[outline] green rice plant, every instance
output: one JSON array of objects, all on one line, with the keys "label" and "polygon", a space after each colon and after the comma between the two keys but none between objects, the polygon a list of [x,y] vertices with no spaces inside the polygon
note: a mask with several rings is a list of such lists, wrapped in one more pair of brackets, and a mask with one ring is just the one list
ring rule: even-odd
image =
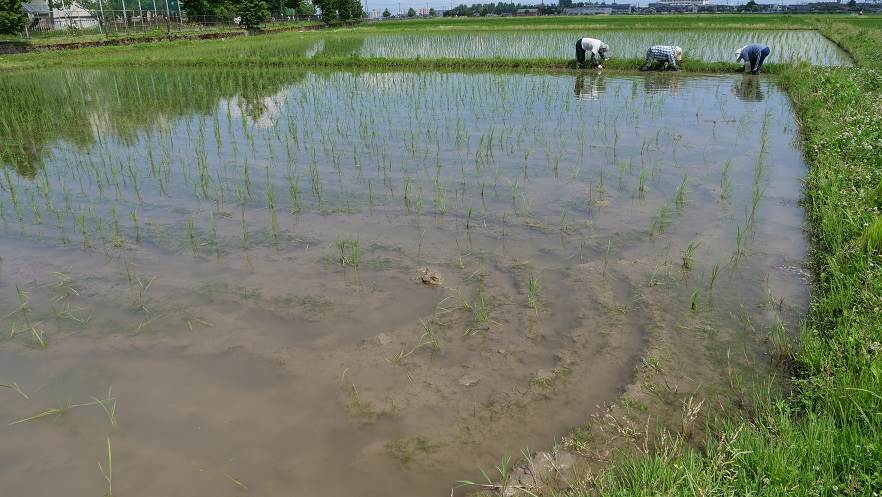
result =
[{"label": "green rice plant", "polygon": [[135,228],[135,237],[136,243],[140,242],[141,237],[139,221],[138,220],[137,212],[136,208],[132,208],[130,214],[130,218]]},{"label": "green rice plant", "polygon": [[337,240],[336,245],[340,253],[339,261],[342,266],[351,265],[357,270],[360,266],[361,260],[361,247],[359,239],[353,240],[340,239],[342,240]]},{"label": "green rice plant", "polygon": [[112,465],[112,454],[110,437],[107,437],[107,467],[106,469],[98,462],[99,470],[104,478],[107,486],[107,489],[104,497],[113,497],[112,480],[113,480]]},{"label": "green rice plant", "polygon": [[287,177],[290,207],[290,213],[295,214],[301,212],[301,208],[299,198],[300,189],[298,184],[299,180],[294,176],[289,174]]},{"label": "green rice plant", "polygon": [[[538,497],[538,495],[532,492],[526,485],[510,483],[511,477],[511,460],[507,453],[502,456],[501,464],[495,467],[497,475],[492,478],[485,470],[479,469],[486,483],[477,482],[470,480],[458,480],[456,488],[465,487],[469,487],[481,489],[481,494],[484,491],[492,492],[491,495],[498,495],[502,496],[506,492],[515,492],[533,497]],[[524,457],[529,461],[531,458]]]},{"label": "green rice plant", "polygon": [[224,477],[238,487],[243,490],[248,490],[248,486],[247,486],[240,480],[236,478],[225,472],[223,474]]},{"label": "green rice plant", "polygon": [[731,194],[732,186],[732,182],[729,176],[729,171],[731,164],[731,160],[726,160],[723,166],[721,175],[720,184],[720,197],[722,201],[729,198]]},{"label": "green rice plant", "polygon": [[491,322],[492,324],[490,306],[481,286],[479,286],[475,298],[466,307],[472,311],[473,325],[466,330],[465,335],[470,336],[474,335],[481,331],[485,331],[489,329]]},{"label": "green rice plant", "polygon": [[608,245],[606,250],[603,255],[602,262],[602,274],[605,278],[606,276],[609,261],[609,257],[611,249],[611,240],[608,240]]},{"label": "green rice plant", "polygon": [[197,237],[195,231],[195,221],[193,218],[189,218],[185,223],[193,254],[198,255],[198,242]]},{"label": "green rice plant", "polygon": [[720,267],[719,262],[712,267],[711,274],[709,289],[710,292],[712,293],[714,289],[715,283],[717,279],[719,272]]},{"label": "green rice plant", "polygon": [[132,306],[149,314],[149,310],[146,306],[146,299],[147,293],[155,280],[156,280],[156,276],[151,277],[145,281],[141,279],[141,277],[134,273],[131,273],[130,279],[130,283],[134,283],[130,286]]},{"label": "green rice plant", "polygon": [[9,384],[0,384],[0,388],[4,388],[9,389],[13,391],[25,399],[30,401],[30,398],[20,387],[16,382],[13,382]]},{"label": "green rice plant", "polygon": [[538,318],[541,304],[539,295],[541,290],[539,283],[538,277],[530,274],[528,281],[528,304]]},{"label": "green rice plant", "polygon": [[685,205],[686,199],[686,188],[688,176],[685,174],[679,185],[677,191],[675,195],[675,202],[677,206],[681,208]]},{"label": "green rice plant", "polygon": [[[99,406],[99,402],[93,400],[88,402],[73,404],[69,403],[62,406],[45,409],[33,415],[15,420],[7,424],[7,426],[14,426],[39,420],[54,416],[59,416],[73,409],[95,406]],[[113,399],[102,399],[101,401],[105,405],[109,405]]]},{"label": "green rice plant", "polygon": [[694,253],[701,243],[700,241],[692,240],[687,246],[684,250],[682,254],[682,265],[683,269],[687,271],[692,269],[694,264]]},{"label": "green rice plant", "polygon": [[638,192],[638,198],[643,199],[647,190],[647,181],[650,174],[650,170],[642,169],[639,177]]},{"label": "green rice plant", "polygon": [[249,242],[249,232],[246,220],[245,210],[244,205],[241,209],[241,237],[244,249],[248,249],[250,245]]},{"label": "green rice plant", "polygon": [[94,402],[103,409],[112,427],[117,427],[117,417],[116,413],[117,403],[112,393],[112,386],[109,386],[107,396],[105,399],[99,399],[96,397],[90,397]]},{"label": "green rice plant", "polygon": [[691,295],[690,298],[690,308],[693,312],[698,311],[698,306],[699,290],[694,290]]}]

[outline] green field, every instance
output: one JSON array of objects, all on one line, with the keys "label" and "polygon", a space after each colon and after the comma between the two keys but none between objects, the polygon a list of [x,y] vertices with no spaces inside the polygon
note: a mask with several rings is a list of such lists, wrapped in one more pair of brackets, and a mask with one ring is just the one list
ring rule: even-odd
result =
[{"label": "green field", "polygon": [[[404,202],[402,220],[424,208],[422,196],[427,191],[426,204],[446,212],[445,191],[461,182],[461,192],[453,196],[473,200],[475,211],[460,200],[465,233],[500,224],[504,239],[507,223],[513,223],[503,212],[512,203],[525,226],[524,241],[551,232],[562,240],[571,232],[604,233],[604,244],[586,246],[602,262],[602,274],[590,284],[603,287],[611,249],[616,243],[643,243],[650,252],[654,242],[643,240],[647,223],[650,238],[686,203],[683,189],[689,179],[702,187],[695,195],[723,198],[726,180],[702,176],[692,169],[680,176],[678,169],[724,156],[727,152],[690,147],[686,136],[682,159],[676,158],[677,146],[669,149],[658,138],[670,133],[670,142],[685,140],[664,126],[665,99],[652,95],[695,91],[695,119],[686,111],[677,114],[683,127],[693,126],[693,133],[729,126],[719,140],[740,157],[740,143],[733,136],[761,129],[761,141],[769,139],[769,117],[740,115],[732,102],[701,97],[722,91],[741,66],[717,60],[688,59],[683,64],[683,89],[668,74],[644,77],[637,70],[643,60],[633,54],[611,59],[603,71],[612,81],[605,84],[595,71],[578,71],[571,56],[494,55],[494,44],[481,57],[466,57],[459,52],[429,56],[378,56],[369,45],[380,37],[390,40],[379,48],[395,47],[395,37],[548,35],[554,41],[555,32],[616,33],[626,40],[628,32],[667,31],[676,40],[677,32],[693,31],[693,43],[733,44],[732,34],[760,39],[764,32],[816,30],[835,46],[821,55],[817,51],[799,51],[795,41],[790,60],[773,60],[764,69],[762,80],[785,92],[790,103],[781,101],[782,115],[793,109],[799,133],[794,133],[809,167],[802,181],[802,197],[782,200],[783,207],[797,202],[805,209],[811,294],[797,337],[771,334],[761,340],[762,350],[777,361],[769,375],[781,377],[746,386],[716,384],[721,400],[717,405],[698,405],[669,386],[676,393],[657,400],[649,411],[627,394],[609,405],[609,417],[595,416],[556,444],[556,449],[580,453],[577,473],[552,472],[542,488],[523,488],[517,495],[587,497],[592,495],[878,495],[882,493],[882,16],[689,15],[690,16],[540,17],[541,18],[433,19],[374,23],[347,29],[297,33],[297,31],[224,40],[172,41],[0,57],[0,93],[7,96],[0,135],[18,144],[3,148],[2,160],[17,163],[22,182],[0,181],[7,217],[4,218],[14,236],[25,240],[47,241],[56,234],[30,233],[31,227],[55,222],[47,214],[42,224],[39,204],[70,203],[70,198],[87,198],[96,205],[76,211],[81,218],[58,219],[60,239],[82,230],[82,244],[99,243],[87,226],[87,216],[93,216],[102,233],[114,226],[120,232],[117,207],[122,215],[130,212],[140,240],[136,210],[141,201],[141,190],[124,199],[120,184],[147,182],[133,164],[149,160],[160,187],[184,199],[195,196],[197,207],[184,203],[171,211],[161,234],[158,227],[143,226],[145,238],[153,237],[162,254],[190,252],[196,255],[221,245],[225,226],[228,237],[258,255],[262,237],[268,248],[278,242],[274,183],[291,192],[291,213],[313,209],[316,225],[331,224],[334,216],[369,211],[373,215],[375,188],[394,190],[388,205],[378,202],[376,209],[395,213],[391,204]],[[518,148],[535,139],[538,155],[554,165],[554,174],[531,179],[546,186],[560,179],[553,144],[566,135],[569,123],[585,116],[605,125],[616,119],[615,135],[603,135],[603,157],[596,160],[614,164],[609,171],[600,168],[599,180],[593,177],[586,184],[591,206],[611,201],[603,198],[605,187],[612,191],[616,169],[621,190],[621,217],[632,215],[637,206],[659,201],[650,223],[640,218],[639,229],[624,234],[604,225],[601,217],[594,226],[569,227],[566,211],[582,209],[561,200],[560,191],[528,200],[527,192],[519,193],[518,175],[503,168],[492,171],[493,141],[501,143],[499,153],[527,177],[528,166],[539,160]],[[163,184],[163,165],[184,137],[202,148],[186,158],[208,171],[206,135],[217,142],[217,159],[256,149],[284,134],[276,126],[260,124],[256,133],[244,125],[249,112],[260,118],[283,105],[273,98],[288,85],[301,85],[294,99],[301,124],[293,133],[296,148],[312,140],[311,158],[305,147],[301,157],[287,145],[287,158],[295,157],[311,170],[302,180],[311,180],[314,201],[302,201],[309,189],[301,192],[290,169],[287,175],[255,169],[254,185],[266,185],[253,202],[247,165],[243,177],[215,187],[241,204],[222,212],[220,238],[213,213],[210,230],[204,211],[224,202],[213,196],[211,173],[184,185]],[[525,320],[540,315],[540,295],[565,316],[569,306],[614,306],[622,298],[614,287],[596,301],[574,300],[565,275],[514,264],[492,252],[463,250],[458,239],[448,255],[464,270],[468,256],[494,267],[487,279],[515,274],[521,281],[511,291],[530,295]],[[619,143],[618,121],[644,113],[653,120],[640,124],[655,131],[654,149],[667,155],[652,160],[669,161],[678,175],[658,173],[652,180],[641,164],[632,177],[616,152]],[[320,264],[359,266],[362,242],[345,237],[360,221],[344,222],[337,240],[286,239],[286,243],[331,248]],[[483,292],[493,285],[464,275],[460,283],[476,293],[462,302],[464,334],[471,337],[480,326],[493,327]],[[500,453],[503,462],[486,476],[488,481],[467,482],[461,488],[498,496],[513,484],[511,462]],[[62,169],[42,176],[31,162],[60,137],[69,145],[55,154],[70,158],[77,171],[70,176]],[[378,267],[408,264],[404,252],[422,253],[426,229],[420,223],[417,243],[404,249],[371,242]],[[230,297],[266,305],[307,307],[311,318],[334,307],[324,301],[230,293]],[[406,465],[435,451],[445,452],[424,439],[402,438],[384,446]],[[590,108],[597,114],[580,115],[576,108],[556,103],[561,88],[588,102],[608,90],[619,109]],[[671,301],[679,305],[691,297],[691,317],[700,309],[707,290],[670,280]],[[569,370],[565,368],[528,380],[530,390],[524,396],[542,397],[554,381],[564,382]],[[407,354],[403,349],[397,358],[403,364],[412,354],[438,346],[431,328],[444,320],[421,322],[426,331]],[[670,357],[657,363],[645,357],[638,366],[638,378],[665,378],[664,367],[676,367]],[[653,140],[643,127],[624,128],[623,136],[640,136],[629,152],[642,161]],[[347,406],[359,415],[383,419],[388,413],[369,413],[356,385],[346,386]],[[687,274],[696,248],[686,234],[673,254]],[[490,130],[484,130],[476,144],[461,137],[469,123],[492,115]],[[770,272],[778,266],[759,263],[741,290],[747,293],[763,284],[762,271]],[[156,127],[160,142],[155,167],[153,154],[141,155],[141,148],[149,149],[155,144],[138,138],[140,131]],[[258,230],[248,231],[245,212],[272,212],[272,220]],[[775,307],[771,294],[762,310],[731,308],[716,323],[726,323],[740,313],[759,315]],[[763,189],[755,175],[753,191],[745,187],[743,200],[756,211]],[[78,90],[94,84],[105,106],[91,114],[90,99]],[[404,97],[396,102],[411,111],[398,116],[382,92],[401,91]],[[363,151],[366,174],[351,141],[375,141],[383,146]],[[854,64],[848,67],[828,67],[825,62],[842,49]],[[643,197],[653,186],[676,193],[675,201]],[[315,157],[324,153],[336,170],[323,177]],[[386,176],[393,164],[423,164],[398,176]],[[441,178],[441,162],[460,163],[453,178]],[[227,116],[206,121],[220,101],[226,102]],[[732,86],[733,103],[757,98]],[[97,144],[108,147],[87,160],[77,156]],[[96,115],[115,115],[106,129],[93,123]],[[547,246],[526,253],[534,260],[550,256]],[[236,143],[231,151],[222,147],[222,127]],[[185,115],[189,120],[174,134],[172,116]],[[61,183],[63,192],[50,201],[49,182]],[[12,187],[34,181],[29,198]],[[740,209],[712,221],[724,224],[741,215]],[[126,320],[117,314],[105,317],[108,328]],[[456,126],[443,127],[447,111],[456,115]],[[317,287],[328,284],[311,272],[305,276]],[[500,91],[500,101],[482,101],[480,96]],[[368,123],[389,123],[382,131],[368,131]],[[260,257],[236,269],[261,268]],[[421,480],[431,479],[433,467],[420,468]],[[575,171],[564,171],[570,182],[584,181]],[[481,361],[493,361],[504,352],[485,353]],[[391,242],[399,232],[380,224]],[[500,181],[501,201],[488,192]],[[640,264],[641,254],[628,254],[628,264]],[[575,89],[555,78],[575,77]],[[787,124],[771,140],[788,138]],[[213,287],[207,301],[228,290]],[[519,95],[530,95],[529,104],[515,104]],[[367,378],[379,366],[362,365]],[[350,117],[357,116],[360,125],[347,129]],[[19,311],[30,301],[19,292]],[[610,313],[598,313],[596,319],[606,324]],[[789,150],[777,150],[773,158],[788,157]],[[18,384],[0,384],[0,395]],[[34,223],[23,222],[32,205]],[[354,167],[340,159],[352,152]],[[343,178],[350,166],[358,179]],[[245,486],[230,474],[222,473],[237,486]],[[771,162],[765,166],[774,171],[785,166]],[[707,265],[713,282],[719,269]],[[375,168],[379,176],[360,181]],[[104,144],[112,129],[119,137]],[[436,170],[435,183],[423,170]],[[438,248],[450,239],[436,236]],[[750,175],[741,178],[741,186],[749,185]],[[210,231],[215,238],[200,244],[200,236],[206,240]],[[736,228],[740,253],[741,225]],[[454,141],[460,148],[442,149]],[[440,90],[449,85],[452,97]],[[467,374],[460,384],[473,383]],[[648,280],[654,286],[657,269]],[[721,365],[729,356],[715,357]],[[815,65],[804,59],[816,55]],[[193,98],[180,98],[191,90]]]}]

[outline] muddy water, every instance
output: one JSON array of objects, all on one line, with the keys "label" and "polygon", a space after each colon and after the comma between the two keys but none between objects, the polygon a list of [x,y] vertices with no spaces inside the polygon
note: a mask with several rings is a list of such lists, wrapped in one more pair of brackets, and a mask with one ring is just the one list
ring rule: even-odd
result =
[{"label": "muddy water", "polygon": [[[396,73],[132,72],[90,71],[4,77],[3,158],[0,383],[22,389],[1,388],[0,494],[6,495],[96,495],[106,490],[107,442],[112,446],[114,492],[121,495],[221,495],[256,494],[397,496],[448,495],[453,484],[497,463],[501,454],[543,448],[633,387],[646,354],[704,386],[721,385],[730,362],[761,379],[774,372],[768,331],[779,325],[792,332],[806,302],[799,182],[805,166],[794,144],[797,129],[786,96],[766,79],[662,76],[626,77]],[[439,286],[420,282],[423,267],[442,277]],[[647,406],[664,417],[665,404]]]}]

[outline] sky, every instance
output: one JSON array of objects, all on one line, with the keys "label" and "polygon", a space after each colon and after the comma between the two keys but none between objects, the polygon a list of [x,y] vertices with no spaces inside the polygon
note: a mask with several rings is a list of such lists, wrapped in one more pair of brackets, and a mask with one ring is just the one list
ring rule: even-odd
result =
[{"label": "sky", "polygon": [[[410,6],[416,9],[423,7],[439,9],[449,9],[463,3],[469,5],[476,3],[490,2],[492,0],[470,0],[466,1],[431,0],[421,2],[416,0],[402,0],[400,3],[396,0],[362,0],[368,11],[376,9],[381,11],[385,8],[389,9],[391,13],[396,14],[400,5],[402,13],[405,13]],[[790,4],[805,3],[809,1],[820,1],[818,0],[756,0],[762,4]],[[712,4],[724,4],[739,5],[747,2],[747,0],[710,0]],[[637,0],[617,0],[618,2],[625,3],[638,4]],[[534,0],[504,0],[524,3],[534,3]],[[658,0],[640,0],[639,4],[643,6],[647,5],[650,1],[654,2]],[[545,3],[555,4],[557,0]],[[584,0],[574,0],[575,3]],[[607,1],[612,4],[612,0]],[[535,0],[537,3],[541,0]],[[848,0],[843,0],[844,3]]]}]

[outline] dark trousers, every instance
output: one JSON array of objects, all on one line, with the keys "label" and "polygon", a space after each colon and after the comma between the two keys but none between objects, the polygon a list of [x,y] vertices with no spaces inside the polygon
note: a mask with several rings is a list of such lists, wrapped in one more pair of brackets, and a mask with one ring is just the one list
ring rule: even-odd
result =
[{"label": "dark trousers", "polygon": [[[586,55],[587,51],[583,49],[582,44],[580,39],[576,43],[576,58],[579,66],[584,68],[586,61]],[[594,54],[592,51],[591,56],[591,66],[597,66],[597,62]]]},{"label": "dark trousers", "polygon": [[758,74],[760,71],[765,59],[767,58],[770,53],[769,47],[765,47],[760,53],[757,61],[757,57],[754,57],[749,60],[751,66],[751,70],[752,74]]}]

